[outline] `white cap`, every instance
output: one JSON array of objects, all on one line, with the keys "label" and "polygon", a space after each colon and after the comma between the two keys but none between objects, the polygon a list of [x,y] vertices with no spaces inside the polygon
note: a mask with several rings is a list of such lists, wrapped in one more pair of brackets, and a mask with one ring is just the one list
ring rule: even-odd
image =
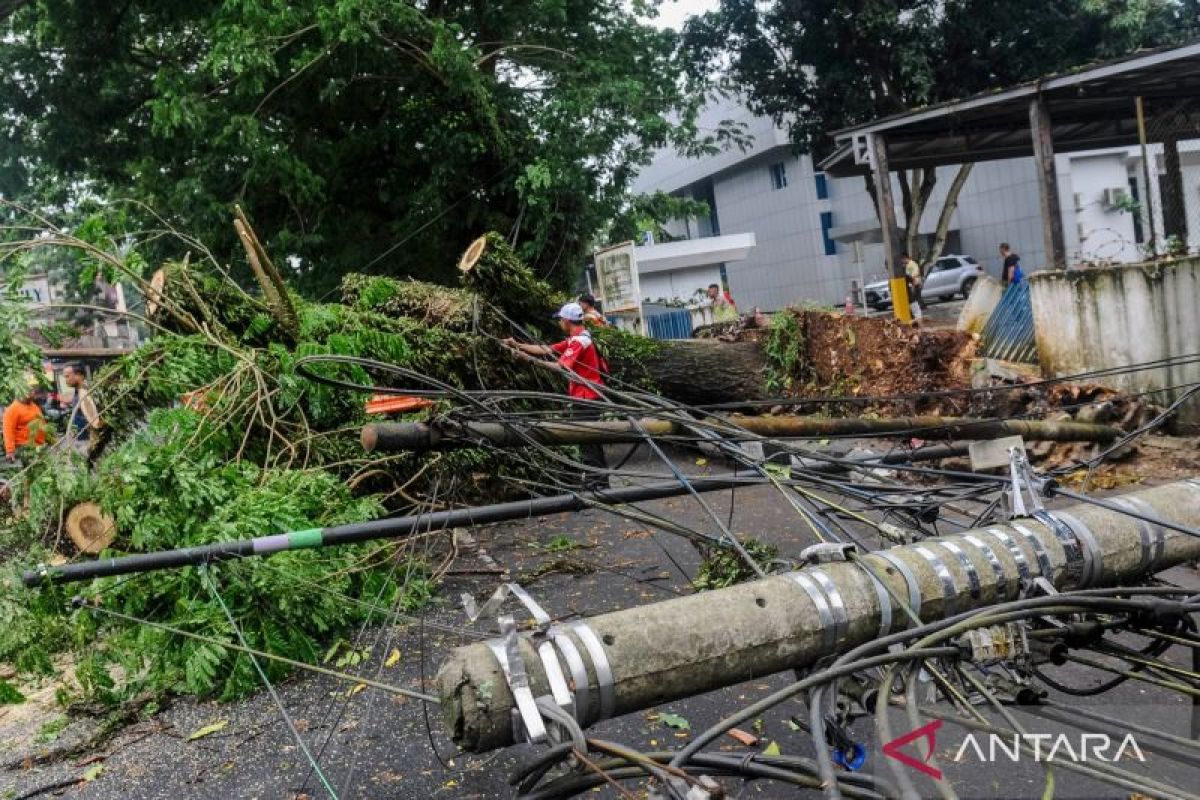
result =
[{"label": "white cap", "polygon": [[562,306],[555,316],[555,318],[559,318],[574,322],[582,322],[584,318],[584,312],[579,303],[571,302]]}]

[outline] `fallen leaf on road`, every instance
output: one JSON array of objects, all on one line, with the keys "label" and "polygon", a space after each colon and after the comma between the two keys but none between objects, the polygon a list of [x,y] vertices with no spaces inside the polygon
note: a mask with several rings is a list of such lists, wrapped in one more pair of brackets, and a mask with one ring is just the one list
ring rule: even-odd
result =
[{"label": "fallen leaf on road", "polygon": [[685,718],[679,715],[671,713],[661,714],[660,720],[667,726],[679,730],[691,730],[690,722]]},{"label": "fallen leaf on road", "polygon": [[227,719],[221,719],[198,729],[189,735],[186,741],[193,741],[216,733],[226,728],[229,724]]},{"label": "fallen leaf on road", "polygon": [[399,661],[401,655],[399,649],[393,649],[385,662],[385,667],[394,667]]},{"label": "fallen leaf on road", "polygon": [[89,782],[94,780],[100,776],[104,772],[105,768],[103,764],[95,764],[83,773],[80,779],[84,782]]},{"label": "fallen leaf on road", "polygon": [[765,756],[777,756],[781,755],[781,751],[777,742],[773,741],[762,751]]}]

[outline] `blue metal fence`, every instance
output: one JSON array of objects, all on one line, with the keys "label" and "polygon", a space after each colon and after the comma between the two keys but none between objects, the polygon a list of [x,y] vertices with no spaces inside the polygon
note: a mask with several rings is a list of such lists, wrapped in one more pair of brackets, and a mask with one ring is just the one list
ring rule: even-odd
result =
[{"label": "blue metal fence", "polygon": [[1023,281],[1007,288],[986,323],[981,333],[981,354],[987,357],[1025,363],[1037,363],[1037,352],[1028,281]]},{"label": "blue metal fence", "polygon": [[649,336],[656,339],[687,339],[692,337],[692,316],[690,311],[684,309],[680,310],[674,310],[646,316],[645,320]]}]

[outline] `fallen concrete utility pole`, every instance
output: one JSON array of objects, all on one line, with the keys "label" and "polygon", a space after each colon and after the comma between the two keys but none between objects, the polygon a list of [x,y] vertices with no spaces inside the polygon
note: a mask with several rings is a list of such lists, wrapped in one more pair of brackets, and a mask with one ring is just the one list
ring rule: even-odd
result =
[{"label": "fallen concrete utility pole", "polygon": [[[531,695],[565,698],[583,725],[774,673],[804,667],[906,626],[907,616],[889,597],[883,581],[927,622],[1017,598],[1023,579],[1045,577],[1059,590],[1111,585],[1200,557],[1200,539],[1088,503],[924,541],[861,556],[859,562],[836,561],[769,578],[548,627],[544,632],[458,647],[442,665],[437,680],[445,722],[456,744],[474,753],[511,745],[514,740],[514,710],[518,707],[506,667],[518,653]],[[1125,495],[1115,501],[1134,512],[1187,528],[1200,528],[1200,480],[1187,480]]]},{"label": "fallen concrete utility pole", "polygon": [[[1112,442],[1122,434],[1118,429],[1103,425],[1063,421],[1001,420],[924,416],[883,419],[839,418],[788,415],[732,416],[710,419],[707,423],[725,439],[795,438],[912,432],[924,439],[987,439],[1018,434],[1028,440]],[[595,443],[629,443],[643,440],[645,436],[696,439],[695,428],[670,420],[648,418],[637,420],[573,421],[569,420],[514,424],[486,422],[448,423],[380,423],[363,426],[361,437],[366,451],[407,451],[446,450],[486,444],[499,447],[523,447],[531,444],[556,445]]]}]

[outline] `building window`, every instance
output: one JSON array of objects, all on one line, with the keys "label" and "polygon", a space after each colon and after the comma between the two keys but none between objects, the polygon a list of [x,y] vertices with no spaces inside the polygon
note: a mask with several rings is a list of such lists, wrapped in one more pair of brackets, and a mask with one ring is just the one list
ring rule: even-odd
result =
[{"label": "building window", "polygon": [[829,189],[827,177],[824,173],[816,173],[814,176],[816,188],[816,195],[818,199],[828,199],[829,195]]},{"label": "building window", "polygon": [[778,190],[785,188],[787,185],[787,178],[785,162],[778,162],[770,166],[770,172],[772,185],[773,189]]},{"label": "building window", "polygon": [[824,247],[824,251],[826,256],[836,255],[836,241],[830,237],[830,232],[833,226],[833,216],[832,212],[820,212],[821,229]]},{"label": "building window", "polygon": [[[1140,244],[1144,243],[1145,239],[1141,212],[1140,209],[1131,215],[1133,224],[1135,243]],[[1128,177],[1129,193],[1132,200],[1136,202],[1140,201],[1137,178],[1133,176]]]}]

